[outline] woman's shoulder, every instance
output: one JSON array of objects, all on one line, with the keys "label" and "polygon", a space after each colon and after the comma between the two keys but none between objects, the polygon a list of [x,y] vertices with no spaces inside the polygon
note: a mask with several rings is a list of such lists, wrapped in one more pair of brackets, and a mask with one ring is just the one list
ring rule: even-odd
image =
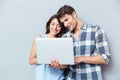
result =
[{"label": "woman's shoulder", "polygon": [[39,34],[34,38],[41,38],[42,36],[43,35]]},{"label": "woman's shoulder", "polygon": [[45,34],[38,34],[35,38],[35,39],[38,38],[47,38],[47,35]]}]

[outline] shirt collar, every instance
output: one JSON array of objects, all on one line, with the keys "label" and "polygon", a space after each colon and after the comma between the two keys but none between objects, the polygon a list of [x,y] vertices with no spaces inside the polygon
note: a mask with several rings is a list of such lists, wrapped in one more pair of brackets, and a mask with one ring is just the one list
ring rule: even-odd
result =
[{"label": "shirt collar", "polygon": [[[81,29],[86,30],[88,28],[88,24],[86,23],[84,23],[81,28]],[[70,32],[72,31],[68,31],[67,33],[67,37],[69,35],[70,37],[73,33]]]},{"label": "shirt collar", "polygon": [[81,28],[81,29],[85,29],[85,31],[88,27],[88,24],[84,23]]}]

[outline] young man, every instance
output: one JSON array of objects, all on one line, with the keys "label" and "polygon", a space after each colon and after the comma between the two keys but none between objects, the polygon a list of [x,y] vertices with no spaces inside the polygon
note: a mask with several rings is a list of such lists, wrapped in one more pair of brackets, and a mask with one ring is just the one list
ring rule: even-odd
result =
[{"label": "young man", "polygon": [[[110,60],[110,52],[107,38],[106,37],[105,33],[98,25],[94,26],[89,24],[83,23],[78,17],[74,8],[68,5],[64,5],[59,9],[57,13],[60,20],[64,25],[67,29],[68,28],[70,32],[67,33],[62,36],[65,37],[69,37],[73,38],[74,47],[74,57],[75,65],[69,65],[70,70],[69,71],[67,78],[67,80],[102,80],[101,68],[101,64],[108,64]],[[55,64],[55,61],[52,65],[52,66],[60,68],[61,65]]]}]

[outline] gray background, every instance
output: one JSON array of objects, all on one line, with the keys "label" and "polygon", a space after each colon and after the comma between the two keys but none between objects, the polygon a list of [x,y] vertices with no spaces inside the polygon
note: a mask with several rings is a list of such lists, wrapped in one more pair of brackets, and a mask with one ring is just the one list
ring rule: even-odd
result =
[{"label": "gray background", "polygon": [[112,55],[112,57],[111,61],[109,65],[104,65],[103,68],[103,72],[104,80],[119,80],[120,78],[120,57],[119,59],[120,53],[119,49],[120,47],[120,20],[120,0],[0,0],[0,80],[34,80],[34,66],[29,65],[28,61],[32,42],[36,35],[40,34],[45,32],[45,25],[50,16],[54,14],[59,8],[65,4],[69,4],[75,8],[79,17],[79,18],[88,23],[93,24],[97,24],[101,26],[105,31],[107,34],[110,43]]}]

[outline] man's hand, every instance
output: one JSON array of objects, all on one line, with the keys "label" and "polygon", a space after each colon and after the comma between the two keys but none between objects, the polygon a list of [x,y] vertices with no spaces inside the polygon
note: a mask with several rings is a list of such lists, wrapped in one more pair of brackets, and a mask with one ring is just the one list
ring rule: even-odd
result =
[{"label": "man's hand", "polygon": [[81,56],[75,56],[74,59],[75,63],[77,64],[82,62],[83,61],[83,57]]}]

